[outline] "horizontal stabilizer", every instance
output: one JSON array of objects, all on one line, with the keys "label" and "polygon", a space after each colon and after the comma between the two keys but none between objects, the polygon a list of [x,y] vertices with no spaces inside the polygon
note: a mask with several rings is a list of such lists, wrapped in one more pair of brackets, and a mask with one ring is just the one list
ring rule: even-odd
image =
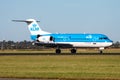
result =
[{"label": "horizontal stabilizer", "polygon": [[[13,20],[11,21],[18,22],[33,22],[33,20]],[[37,21],[35,22],[39,22],[41,21]]]}]

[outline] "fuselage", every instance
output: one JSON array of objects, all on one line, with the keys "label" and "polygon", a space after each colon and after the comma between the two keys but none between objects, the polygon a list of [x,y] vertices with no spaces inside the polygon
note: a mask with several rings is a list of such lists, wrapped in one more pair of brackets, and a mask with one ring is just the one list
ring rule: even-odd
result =
[{"label": "fuselage", "polygon": [[[81,34],[83,33],[77,34],[68,34],[70,33],[66,34],[59,34],[53,33],[55,34],[50,34],[40,35],[43,36],[49,36],[53,38],[53,42],[55,43],[70,44],[74,46],[72,47],[107,47],[113,44],[112,43],[112,42],[106,35],[102,34]],[[34,40],[36,40],[37,35],[31,35],[31,39]],[[42,41],[45,41],[49,43],[50,42],[52,41],[50,41],[45,37],[41,38],[44,40]]]}]

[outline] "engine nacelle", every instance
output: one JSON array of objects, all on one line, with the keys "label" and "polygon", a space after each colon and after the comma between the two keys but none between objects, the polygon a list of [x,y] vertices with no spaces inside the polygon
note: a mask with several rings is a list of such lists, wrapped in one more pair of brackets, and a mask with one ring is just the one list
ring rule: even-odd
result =
[{"label": "engine nacelle", "polygon": [[50,43],[48,42],[53,42],[54,40],[52,36],[39,36],[37,39],[37,41],[41,42]]}]

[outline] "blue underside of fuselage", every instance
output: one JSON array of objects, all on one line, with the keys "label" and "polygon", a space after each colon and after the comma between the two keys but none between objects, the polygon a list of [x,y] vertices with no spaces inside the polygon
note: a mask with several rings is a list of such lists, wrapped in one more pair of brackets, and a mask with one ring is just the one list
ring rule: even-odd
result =
[{"label": "blue underside of fuselage", "polygon": [[[44,35],[40,35],[43,36],[50,36],[54,38],[54,42],[112,42],[106,35],[102,34],[46,34]],[[31,35],[31,39],[34,40],[38,39],[37,38],[37,35]]]}]

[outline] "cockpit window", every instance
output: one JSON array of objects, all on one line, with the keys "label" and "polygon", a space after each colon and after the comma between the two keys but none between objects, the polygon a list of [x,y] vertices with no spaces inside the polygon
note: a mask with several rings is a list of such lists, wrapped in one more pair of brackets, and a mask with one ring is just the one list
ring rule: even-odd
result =
[{"label": "cockpit window", "polygon": [[102,40],[109,39],[106,37],[101,37],[98,39]]}]

